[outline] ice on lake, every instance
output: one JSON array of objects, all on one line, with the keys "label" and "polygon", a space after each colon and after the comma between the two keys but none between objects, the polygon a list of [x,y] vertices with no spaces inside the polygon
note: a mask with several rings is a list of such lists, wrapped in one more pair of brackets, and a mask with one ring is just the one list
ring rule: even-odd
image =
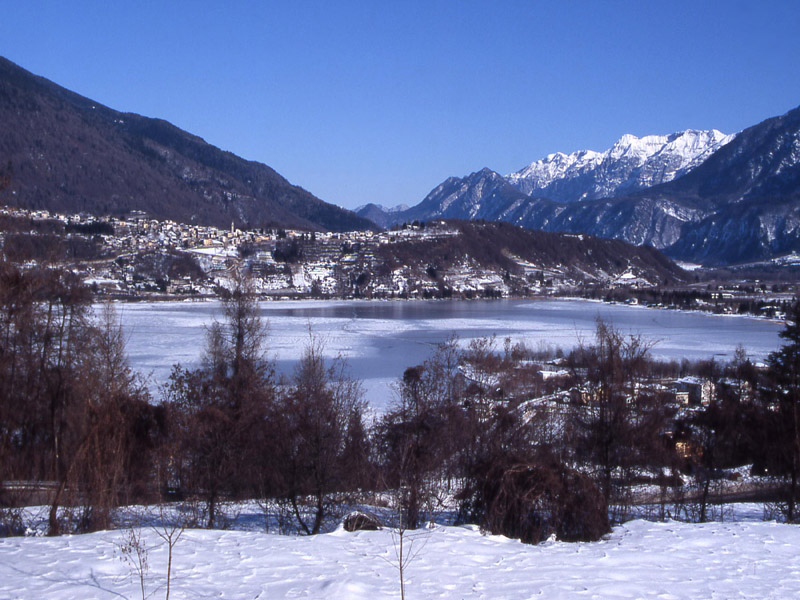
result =
[{"label": "ice on lake", "polygon": [[[389,403],[394,393],[392,385],[407,367],[419,364],[431,355],[436,346],[456,334],[463,345],[473,339],[496,335],[500,344],[506,337],[534,348],[540,345],[570,349],[582,341],[591,344],[598,316],[626,334],[641,335],[653,344],[652,355],[664,359],[707,359],[730,360],[738,344],[743,344],[752,360],[760,361],[780,346],[780,324],[768,320],[607,304],[583,300],[495,300],[487,301],[288,301],[260,303],[261,316],[268,325],[268,354],[275,359],[279,373],[290,374],[312,334],[323,342],[327,358],[346,357],[353,376],[363,381],[368,402],[379,412]],[[196,367],[204,346],[207,326],[222,315],[220,302],[162,302],[119,305],[118,312],[127,336],[127,348],[133,367],[151,379],[151,390],[167,380],[173,364]]]}]

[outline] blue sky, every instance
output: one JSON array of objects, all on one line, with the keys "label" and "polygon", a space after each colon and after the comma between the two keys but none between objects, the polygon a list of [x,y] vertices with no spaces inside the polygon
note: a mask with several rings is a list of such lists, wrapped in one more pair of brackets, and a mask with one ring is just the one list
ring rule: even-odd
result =
[{"label": "blue sky", "polygon": [[486,166],[506,174],[554,151],[604,150],[623,134],[664,134],[688,128],[715,128],[731,133],[800,105],[800,1],[731,0],[486,2],[459,1],[351,2],[223,2],[185,1],[135,2],[0,0],[0,54],[33,72],[116,109],[162,118],[244,158],[263,162],[324,200],[351,208],[367,202],[415,204],[447,176],[464,175]]}]

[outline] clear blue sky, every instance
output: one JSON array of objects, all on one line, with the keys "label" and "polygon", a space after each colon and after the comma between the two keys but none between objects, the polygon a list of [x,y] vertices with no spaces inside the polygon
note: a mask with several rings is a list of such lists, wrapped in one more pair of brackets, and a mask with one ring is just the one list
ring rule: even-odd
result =
[{"label": "clear blue sky", "polygon": [[552,152],[608,148],[621,134],[662,134],[689,128],[715,128],[731,133],[800,105],[800,4],[797,0],[541,1],[514,2],[426,1],[217,2],[164,0],[156,2],[0,0],[0,53],[25,68],[113,108],[166,119],[224,149],[264,163],[325,200],[351,208],[367,202],[415,204],[447,176],[464,175],[486,166],[506,174]]}]

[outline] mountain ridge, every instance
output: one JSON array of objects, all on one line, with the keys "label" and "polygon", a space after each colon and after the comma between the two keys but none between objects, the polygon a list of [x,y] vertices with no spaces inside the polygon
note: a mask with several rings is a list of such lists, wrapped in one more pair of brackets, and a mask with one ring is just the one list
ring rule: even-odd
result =
[{"label": "mountain ridge", "polygon": [[232,222],[241,227],[281,226],[315,230],[353,230],[374,228],[374,224],[350,211],[325,203],[302,188],[292,184],[267,165],[244,159],[218,148],[164,120],[116,111],[26,70],[0,56],[0,118],[7,125],[0,134],[0,166],[9,173],[10,184],[3,202],[28,208],[42,208],[65,212],[123,213],[139,209],[161,218],[228,227]]},{"label": "mountain ridge", "polygon": [[[440,217],[500,220],[542,231],[580,233],[623,240],[638,245],[651,245],[682,261],[719,265],[763,259],[800,250],[800,107],[752,126],[730,137],[716,130],[689,130],[665,136],[623,136],[606,152],[581,151],[572,154],[554,153],[506,177],[486,168],[461,178],[451,177],[432,190],[420,204],[393,216],[393,222],[431,219]],[[599,189],[614,193],[599,198]],[[740,240],[731,235],[731,231],[740,231]],[[541,197],[526,194],[529,188]],[[526,180],[534,182],[527,188],[523,184]],[[547,193],[562,198],[559,202]]]},{"label": "mountain ridge", "polygon": [[[652,135],[640,137],[630,134],[623,135],[608,150],[601,152],[582,150],[568,155],[561,153],[551,154],[506,177],[509,182],[527,195],[543,197],[563,203],[614,197],[670,181],[691,170],[716,150],[733,139],[735,135],[726,135],[716,130],[696,130],[690,129],[662,136]],[[567,183],[578,180],[582,192],[578,193]]]}]

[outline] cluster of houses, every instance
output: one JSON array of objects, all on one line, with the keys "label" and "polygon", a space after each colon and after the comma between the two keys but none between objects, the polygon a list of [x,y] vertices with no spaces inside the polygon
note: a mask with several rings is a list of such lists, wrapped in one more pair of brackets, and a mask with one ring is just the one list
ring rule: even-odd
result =
[{"label": "cluster of houses", "polygon": [[[585,370],[573,372],[566,367],[564,359],[553,359],[542,363],[528,360],[517,361],[499,373],[482,370],[469,365],[460,367],[459,372],[468,402],[482,406],[487,413],[498,403],[511,402],[518,407],[526,423],[532,426],[543,424],[543,436],[557,436],[563,434],[572,415],[582,411],[588,414],[598,409],[604,401],[602,386],[584,383]],[[616,390],[632,403],[636,395],[643,394],[656,398],[659,406],[670,407],[670,417],[662,430],[662,434],[673,439],[677,455],[685,459],[699,456],[703,451],[695,442],[676,436],[676,423],[687,418],[693,413],[711,405],[718,398],[718,384],[735,388],[741,402],[753,402],[754,390],[746,381],[724,379],[716,383],[710,378],[691,375],[680,377],[661,377],[645,378],[632,384],[632,388]]]},{"label": "cluster of houses", "polygon": [[[83,214],[64,215],[47,211],[1,207],[0,213],[35,220],[55,220],[70,226],[106,225],[102,233],[92,234],[93,239],[100,240],[110,258],[71,266],[101,293],[129,295],[166,294],[191,295],[213,295],[218,288],[229,286],[231,269],[243,264],[256,276],[256,285],[262,294],[279,298],[303,296],[324,297],[422,298],[441,297],[444,291],[472,297],[509,295],[512,291],[502,274],[488,271],[469,261],[455,264],[447,271],[432,277],[422,265],[398,264],[387,270],[379,251],[382,246],[414,241],[424,242],[458,235],[457,231],[443,223],[415,224],[388,231],[314,232],[291,230],[240,230],[233,225],[227,229],[152,219],[142,212],[133,211],[124,218]],[[195,272],[160,277],[158,282],[143,277],[136,264],[144,254],[189,256],[202,270],[202,278]],[[533,265],[522,265],[532,286],[545,287],[542,269]],[[550,286],[574,284],[555,269],[545,273]]]},{"label": "cluster of houses", "polygon": [[[310,297],[365,298],[503,297],[517,295],[548,295],[565,292],[580,293],[583,283],[575,280],[564,266],[547,267],[529,263],[518,257],[508,256],[518,265],[516,276],[487,268],[467,258],[431,272],[422,255],[419,260],[387,262],[382,248],[411,242],[439,241],[459,234],[457,229],[443,222],[417,223],[386,231],[318,232],[276,229],[241,230],[233,225],[228,229],[153,219],[143,212],[133,211],[125,217],[54,213],[44,210],[29,210],[0,206],[0,215],[45,221],[57,221],[69,226],[103,225],[90,234],[70,233],[66,235],[89,235],[103,246],[105,258],[69,265],[99,292],[114,295],[150,296],[154,294],[189,296],[213,295],[230,284],[232,269],[244,264],[255,276],[258,289],[264,295],[279,298]],[[136,266],[143,255],[183,256],[198,266],[196,270],[163,273],[156,278]],[[631,288],[651,286],[629,270],[605,282],[604,286]],[[715,287],[713,291],[721,300],[765,298],[752,290]],[[734,310],[735,305],[722,302],[714,310]],[[770,315],[780,316],[780,307],[776,306]],[[638,302],[634,296],[627,299],[631,303]]]},{"label": "cluster of houses", "polygon": [[[106,290],[123,292],[154,291],[153,282],[136,281],[134,265],[124,260],[145,253],[184,253],[196,260],[208,277],[203,281],[187,276],[180,276],[166,283],[161,292],[180,294],[212,293],[216,285],[224,285],[231,268],[241,262],[241,247],[250,246],[260,249],[250,261],[258,274],[268,264],[274,266],[276,262],[273,255],[276,245],[283,240],[298,240],[311,242],[306,254],[313,256],[311,249],[317,242],[323,245],[327,242],[352,244],[370,240],[373,232],[322,233],[277,229],[242,230],[231,224],[230,229],[157,220],[140,211],[133,211],[125,218],[84,214],[64,214],[41,210],[29,210],[5,206],[0,208],[0,215],[43,221],[57,221],[69,226],[108,225],[106,232],[93,235],[114,258],[122,260],[94,261],[90,264],[73,265],[73,269],[83,274],[87,282]],[[304,278],[296,276],[273,287],[292,288],[297,283],[302,284]]]}]

